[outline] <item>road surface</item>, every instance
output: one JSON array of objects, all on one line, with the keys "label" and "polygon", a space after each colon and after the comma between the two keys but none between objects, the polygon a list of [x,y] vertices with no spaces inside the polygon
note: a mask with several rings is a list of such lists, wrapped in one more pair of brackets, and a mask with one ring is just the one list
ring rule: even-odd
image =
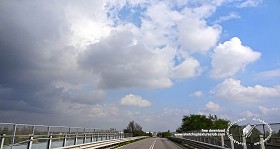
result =
[{"label": "road surface", "polygon": [[172,142],[165,138],[146,138],[148,139],[141,140],[127,145],[120,148],[121,149],[181,149],[181,148]]}]

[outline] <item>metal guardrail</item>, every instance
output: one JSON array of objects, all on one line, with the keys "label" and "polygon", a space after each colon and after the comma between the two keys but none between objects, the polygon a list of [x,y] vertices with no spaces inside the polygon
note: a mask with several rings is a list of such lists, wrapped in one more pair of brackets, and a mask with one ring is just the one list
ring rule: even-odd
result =
[{"label": "metal guardrail", "polygon": [[[248,146],[250,146],[255,142],[259,141],[259,135],[263,135],[263,138],[265,138],[269,136],[270,135],[269,130],[269,128],[264,124],[254,124],[255,126],[255,128],[250,137],[246,139]],[[280,123],[269,123],[268,125],[271,127],[272,131],[272,133],[270,139],[265,142],[265,146],[280,146]],[[231,128],[230,130],[233,135],[233,137],[235,140],[242,141],[242,129],[247,126],[245,125],[241,125],[243,126],[234,127],[236,128]],[[229,140],[229,138],[225,138],[228,140]]]},{"label": "metal guardrail", "polygon": [[[243,144],[243,145],[235,143],[227,135],[221,136],[192,136],[188,135],[184,136],[182,133],[181,138],[186,138],[190,140],[202,142],[215,145],[228,147],[238,149],[258,149],[260,148],[265,149],[269,149],[280,148],[280,123],[269,123],[271,124],[265,125],[267,124],[254,124],[254,128],[250,137],[247,137],[243,136],[242,130],[246,127],[246,125],[242,126],[239,126],[231,127],[229,131],[230,131],[232,138],[236,141]],[[201,129],[197,131],[192,131],[185,133],[188,134],[197,133],[201,133]],[[270,132],[268,125],[271,127],[272,132]],[[254,143],[259,142],[259,144],[254,145],[256,144]],[[265,141],[264,142],[265,139],[269,139]]]},{"label": "metal guardrail", "polygon": [[59,147],[63,147],[67,146],[87,143],[101,141],[106,140],[119,139],[128,137],[132,137],[132,134],[123,133],[112,128],[107,130],[105,130],[94,128],[71,127],[63,126],[57,126],[35,125],[26,124],[4,123],[0,123],[0,149],[21,149],[25,148],[29,149],[34,148],[47,148],[47,149]]},{"label": "metal guardrail", "polygon": [[142,137],[133,137],[117,139],[101,141],[88,143],[77,145],[76,145],[65,147],[55,148],[58,149],[83,149],[88,148],[95,149],[108,147],[117,145],[124,142],[136,140],[141,139],[146,137],[140,136]]},{"label": "metal guardrail", "polygon": [[229,148],[216,145],[215,145],[208,143],[197,141],[185,138],[175,137],[172,137],[168,138],[172,141],[173,141],[182,145],[189,148],[207,149],[229,149]]}]

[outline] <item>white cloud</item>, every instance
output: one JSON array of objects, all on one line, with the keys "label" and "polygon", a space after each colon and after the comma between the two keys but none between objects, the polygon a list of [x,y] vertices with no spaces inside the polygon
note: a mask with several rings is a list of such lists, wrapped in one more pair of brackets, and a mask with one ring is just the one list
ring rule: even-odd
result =
[{"label": "white cloud", "polygon": [[216,97],[234,102],[243,103],[254,103],[271,99],[272,98],[280,97],[280,86],[272,87],[265,87],[260,85],[256,85],[252,87],[250,86],[246,87],[246,86],[241,85],[241,81],[230,78],[225,80],[221,83],[216,86],[214,90],[211,91]]},{"label": "white cloud", "polygon": [[147,107],[151,106],[151,102],[142,98],[141,96],[133,95],[134,94],[130,94],[128,95],[127,95],[121,99],[121,105],[134,106],[143,107]]},{"label": "white cloud", "polygon": [[204,53],[211,49],[210,48],[214,47],[219,39],[221,31],[221,27],[217,25],[212,26],[208,26],[204,20],[200,20],[196,18],[193,18],[189,17],[191,18],[186,18],[180,23],[179,24],[178,30],[179,34],[179,41],[182,45],[184,50],[185,50],[191,53],[199,52]]},{"label": "white cloud", "polygon": [[146,45],[146,47],[151,48],[155,48],[163,46],[168,46],[172,47],[176,46],[176,45],[174,41],[177,37],[178,36],[175,28],[177,24],[184,16],[179,12],[171,9],[166,2],[162,1],[154,5],[151,5],[144,14],[142,21],[142,24],[140,29],[142,33],[139,35],[143,37],[143,41]]},{"label": "white cloud", "polygon": [[192,95],[192,96],[199,97],[203,96],[203,95],[202,91],[195,91]]},{"label": "white cloud", "polygon": [[249,118],[253,118],[251,117],[255,118],[259,116],[259,114],[257,114],[247,110],[247,111],[241,113],[241,117],[242,116]]},{"label": "white cloud", "polygon": [[173,49],[167,48],[163,50],[161,49],[152,51],[146,48],[144,44],[132,32],[128,31],[117,31],[112,33],[109,37],[97,43],[88,46],[84,52],[79,54],[78,61],[80,67],[87,72],[98,78],[97,86],[100,88],[113,88],[136,87],[162,88],[171,86],[172,82],[169,77],[169,73],[171,69],[172,65]]},{"label": "white cloud", "polygon": [[272,115],[280,115],[280,108],[279,107],[275,108],[276,107],[271,107],[259,106],[259,110],[261,114],[265,116]]},{"label": "white cloud", "polygon": [[214,23],[219,23],[229,20],[234,19],[238,19],[242,17],[237,13],[235,12],[230,12],[227,16],[223,16],[218,19],[219,20],[214,21]]},{"label": "white cloud", "polygon": [[223,44],[219,44],[214,50],[211,63],[212,67],[211,73],[211,77],[216,78],[223,78],[230,77],[234,75],[239,71],[245,68],[248,64],[253,62],[260,58],[261,54],[261,53],[253,51],[251,48],[242,45],[240,39],[236,37],[235,37],[228,41],[224,42]]},{"label": "white cloud", "polygon": [[256,7],[263,2],[261,1],[263,0],[246,0],[237,6],[240,8],[251,7]]},{"label": "white cloud", "polygon": [[220,105],[211,101],[210,101],[205,105],[204,110],[208,112],[217,112],[221,111],[221,109]]},{"label": "white cloud", "polygon": [[280,76],[280,69],[272,69],[274,70],[269,70],[257,73],[256,75],[258,79],[268,79],[279,78]]},{"label": "white cloud", "polygon": [[181,64],[176,66],[175,68],[174,66],[173,73],[173,77],[176,78],[188,78],[193,77],[199,75],[201,71],[200,64],[196,59],[192,58],[187,58],[189,59],[185,59]]},{"label": "white cloud", "polygon": [[[158,112],[134,112],[127,111],[115,105],[98,105],[105,100],[108,89],[131,88],[141,87],[146,88],[163,88],[172,86],[172,78],[184,78],[194,77],[200,74],[200,63],[190,55],[184,56],[184,60],[178,65],[174,65],[174,58],[179,47],[188,54],[198,52],[204,53],[216,45],[222,31],[221,27],[217,25],[209,26],[206,18],[212,15],[216,8],[221,4],[222,0],[195,2],[189,6],[191,2],[178,0],[178,6],[182,6],[182,10],[175,10],[167,1],[154,2],[138,0],[131,1],[121,0],[100,0],[96,1],[26,1],[22,2],[14,1],[2,1],[0,7],[1,32],[0,41],[0,58],[1,66],[0,89],[1,102],[0,109],[0,117],[7,121],[35,122],[34,118],[42,123],[49,124],[80,126],[99,127],[108,128],[113,126],[122,129],[126,120],[134,115],[138,115],[146,121],[150,120],[150,128],[154,126],[154,130],[158,130],[159,126],[165,130],[179,126],[180,120],[187,110],[183,109],[165,109]],[[118,13],[123,7],[130,8],[136,6],[143,11],[139,17],[142,23],[140,27],[124,21],[120,21]],[[151,102],[139,96],[130,94],[124,97],[121,101],[125,104],[142,107],[151,106]],[[205,106],[208,110],[217,111],[220,106],[212,102]],[[72,117],[79,117],[80,121],[75,121]],[[117,9],[110,10],[109,4]],[[196,92],[195,96],[199,96],[203,93]],[[28,114],[26,120],[20,118]]]}]

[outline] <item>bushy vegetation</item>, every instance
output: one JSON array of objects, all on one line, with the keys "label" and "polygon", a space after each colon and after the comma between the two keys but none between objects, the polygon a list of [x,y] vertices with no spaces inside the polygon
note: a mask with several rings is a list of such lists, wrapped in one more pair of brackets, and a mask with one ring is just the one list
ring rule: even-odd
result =
[{"label": "bushy vegetation", "polygon": [[227,128],[230,121],[229,121],[225,119],[217,118],[217,116],[215,115],[208,115],[210,116],[203,115],[189,114],[191,115],[187,115],[183,116],[182,122],[181,126],[175,131],[181,133],[181,132],[185,132],[198,130],[205,129],[225,129]]},{"label": "bushy vegetation", "polygon": [[123,130],[125,134],[126,133],[132,133],[133,137],[138,136],[148,136],[152,134],[147,134],[147,133],[143,131],[141,125],[140,125],[137,123],[133,121],[129,122],[129,123],[126,129]]},{"label": "bushy vegetation", "polygon": [[172,136],[173,135],[169,130],[165,132],[160,132],[156,135],[159,137],[167,138]]}]

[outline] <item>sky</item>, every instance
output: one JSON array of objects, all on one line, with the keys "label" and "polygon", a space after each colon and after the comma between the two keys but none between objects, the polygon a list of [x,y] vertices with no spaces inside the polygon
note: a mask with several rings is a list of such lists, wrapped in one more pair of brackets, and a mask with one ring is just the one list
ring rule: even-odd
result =
[{"label": "sky", "polygon": [[83,0],[79,1],[69,0],[31,0],[27,1],[13,0],[0,0],[0,122],[73,126],[104,129],[111,128],[123,129],[127,126],[128,122],[133,120],[142,126],[144,131],[174,131],[180,126],[183,115],[196,114],[214,114],[221,118],[233,121],[242,118],[259,118],[269,123],[280,122],[280,44],[279,40],[280,30],[280,1],[276,0],[150,0]]}]

